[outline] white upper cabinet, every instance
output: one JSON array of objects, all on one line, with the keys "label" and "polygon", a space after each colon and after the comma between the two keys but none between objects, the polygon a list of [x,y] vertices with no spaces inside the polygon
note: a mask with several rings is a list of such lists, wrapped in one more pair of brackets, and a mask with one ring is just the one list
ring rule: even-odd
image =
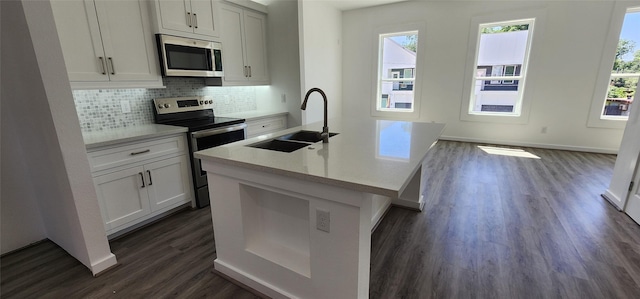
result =
[{"label": "white upper cabinet", "polygon": [[217,5],[217,1],[213,0],[156,0],[154,12],[155,14],[155,28],[156,33],[160,33],[207,40],[217,39],[219,36],[217,25],[218,21]]},{"label": "white upper cabinet", "polygon": [[223,45],[223,63],[225,75],[223,81],[223,85],[265,85],[269,84],[268,68],[267,69],[266,24],[266,15],[262,13],[256,12],[231,5],[220,4],[221,26],[221,37]]},{"label": "white upper cabinet", "polygon": [[131,87],[158,87],[162,85],[153,35],[151,31],[149,9],[147,1],[66,0],[53,0],[51,3],[70,81],[73,88],[108,88]]}]

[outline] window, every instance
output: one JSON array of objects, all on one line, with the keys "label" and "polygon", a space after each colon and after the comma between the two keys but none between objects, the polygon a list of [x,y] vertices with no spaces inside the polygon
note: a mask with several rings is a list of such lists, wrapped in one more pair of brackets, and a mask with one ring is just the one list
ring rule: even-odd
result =
[{"label": "window", "polygon": [[416,77],[417,52],[418,48],[418,31],[406,31],[401,32],[382,34],[378,36],[379,42],[378,47],[379,51],[378,60],[377,93],[375,110],[383,112],[414,112],[416,108],[414,88]]},{"label": "window", "polygon": [[491,23],[481,23],[478,27],[478,37],[476,45],[474,69],[473,74],[473,87],[470,91],[470,98],[468,110],[468,114],[502,116],[521,116],[525,78],[533,30],[534,19],[519,20]]},{"label": "window", "polygon": [[613,12],[597,78],[588,119],[588,127],[621,129],[625,127],[629,111],[635,95],[640,74],[640,7],[630,7],[624,2],[617,2]]},{"label": "window", "polygon": [[606,96],[601,114],[602,119],[614,119],[627,120],[629,113],[629,109],[633,101],[640,76],[640,7],[627,10],[623,23],[617,46],[616,52],[610,77]]}]

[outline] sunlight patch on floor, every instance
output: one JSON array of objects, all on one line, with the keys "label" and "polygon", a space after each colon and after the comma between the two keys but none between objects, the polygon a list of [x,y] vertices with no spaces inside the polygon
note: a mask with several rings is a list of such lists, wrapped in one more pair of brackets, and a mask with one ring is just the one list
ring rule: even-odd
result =
[{"label": "sunlight patch on floor", "polygon": [[491,146],[478,146],[478,148],[482,150],[488,154],[497,155],[509,156],[526,158],[541,159],[540,157],[533,154],[522,149],[507,148],[503,148]]}]

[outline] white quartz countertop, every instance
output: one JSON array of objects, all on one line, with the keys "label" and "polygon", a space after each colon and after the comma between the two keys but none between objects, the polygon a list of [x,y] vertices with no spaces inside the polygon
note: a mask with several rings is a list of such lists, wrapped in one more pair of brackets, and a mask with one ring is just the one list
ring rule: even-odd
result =
[{"label": "white quartz countertop", "polygon": [[264,118],[280,116],[289,114],[285,111],[271,111],[255,110],[250,111],[240,112],[233,113],[221,114],[215,116],[225,117],[240,118],[244,119],[248,121],[260,119]]},{"label": "white quartz countertop", "polygon": [[84,142],[87,149],[95,148],[127,142],[141,140],[149,138],[157,137],[175,134],[183,133],[189,130],[185,127],[155,124],[150,124],[146,125],[134,126],[131,127],[83,133]]},{"label": "white quartz countertop", "polygon": [[301,130],[321,131],[322,123],[315,123],[249,139],[197,152],[194,156],[203,160],[238,166],[336,186],[354,190],[392,197],[398,197],[405,187],[407,182],[417,171],[431,146],[436,142],[444,129],[444,124],[369,119],[365,120],[331,119],[329,123],[329,132],[340,133],[330,138],[327,144],[318,142],[290,153],[255,148],[244,146]]}]

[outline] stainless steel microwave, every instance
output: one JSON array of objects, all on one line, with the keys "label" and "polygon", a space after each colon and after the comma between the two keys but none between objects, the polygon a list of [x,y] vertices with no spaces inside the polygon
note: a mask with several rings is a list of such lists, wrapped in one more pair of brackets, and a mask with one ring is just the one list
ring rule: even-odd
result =
[{"label": "stainless steel microwave", "polygon": [[223,77],[222,56],[222,44],[218,42],[209,41],[186,38],[167,35],[156,34],[161,68],[163,76],[192,77]]}]

